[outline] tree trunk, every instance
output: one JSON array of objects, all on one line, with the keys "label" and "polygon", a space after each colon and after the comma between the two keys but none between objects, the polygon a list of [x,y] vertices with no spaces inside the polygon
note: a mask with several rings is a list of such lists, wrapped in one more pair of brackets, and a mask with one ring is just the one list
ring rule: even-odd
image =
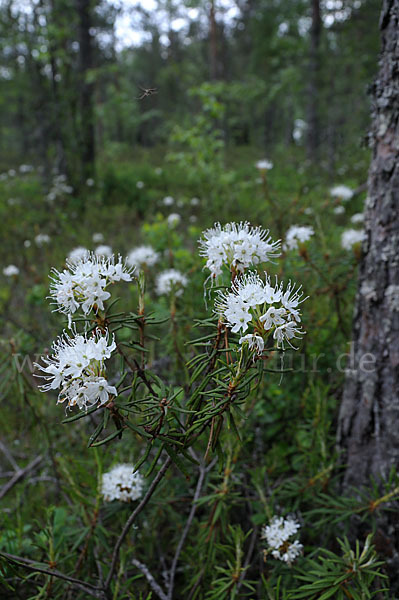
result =
[{"label": "tree trunk", "polygon": [[[392,467],[399,468],[399,41],[399,0],[384,0],[380,23],[382,46],[378,75],[374,85],[372,113],[373,121],[371,138],[373,147],[373,156],[369,172],[368,193],[365,210],[365,239],[360,269],[358,290],[354,320],[352,364],[348,368],[338,426],[338,445],[342,453],[342,460],[345,465],[344,488],[370,486],[370,477],[386,479]],[[379,520],[379,531],[387,553],[391,553],[391,567],[397,560],[398,539],[395,540],[394,523],[398,516],[392,513]]]},{"label": "tree trunk", "polygon": [[311,7],[312,23],[310,33],[310,51],[308,81],[308,94],[307,119],[308,123],[307,134],[307,155],[310,160],[316,161],[319,143],[319,119],[318,115],[319,95],[320,52],[320,42],[322,26],[320,7],[320,0],[311,0]]},{"label": "tree trunk", "polygon": [[210,63],[210,80],[218,80],[218,49],[217,32],[217,28],[215,12],[215,0],[211,0],[210,4],[209,23],[209,41],[210,45],[209,49]]},{"label": "tree trunk", "polygon": [[94,84],[87,80],[88,72],[93,68],[92,37],[91,33],[92,21],[91,13],[93,9],[91,0],[77,0],[78,26],[79,52],[80,119],[81,137],[81,183],[85,182],[87,178],[92,177],[94,172],[95,152],[94,104]]}]

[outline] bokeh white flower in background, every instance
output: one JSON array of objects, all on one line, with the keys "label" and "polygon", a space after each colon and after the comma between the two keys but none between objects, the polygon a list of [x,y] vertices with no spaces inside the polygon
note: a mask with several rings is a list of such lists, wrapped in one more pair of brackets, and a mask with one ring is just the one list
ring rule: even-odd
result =
[{"label": "bokeh white flower in background", "polygon": [[11,264],[4,268],[3,269],[3,274],[7,277],[17,276],[20,273],[19,268],[12,264]]},{"label": "bokeh white flower in background", "polygon": [[348,186],[342,185],[337,185],[330,189],[330,195],[335,198],[337,198],[343,201],[347,201],[351,199],[353,195],[353,191]]},{"label": "bokeh white flower in background", "polygon": [[98,232],[94,233],[93,233],[92,237],[92,241],[99,244],[103,242],[104,240],[104,236],[102,233]]},{"label": "bokeh white flower in background", "polygon": [[89,252],[87,248],[80,246],[71,250],[68,255],[68,259],[72,262],[77,262],[85,257]]},{"label": "bokeh white flower in background", "polygon": [[264,172],[273,168],[273,164],[270,160],[264,159],[260,159],[262,160],[257,161],[255,165],[258,170],[262,172]]},{"label": "bokeh white flower in background", "polygon": [[19,172],[22,174],[26,174],[31,172],[35,169],[34,168],[32,165],[22,164],[19,167]]},{"label": "bokeh white flower in background", "polygon": [[360,224],[364,222],[364,213],[357,213],[351,216],[351,223],[356,224]]},{"label": "bokeh white flower in background", "polygon": [[363,242],[365,235],[363,230],[348,229],[342,233],[341,238],[341,244],[342,248],[346,250],[350,250],[354,245]]},{"label": "bokeh white flower in background", "polygon": [[101,492],[105,501],[110,502],[114,500],[118,500],[124,502],[134,501],[139,499],[142,496],[144,487],[144,480],[142,476],[138,471],[133,472],[133,464],[118,464],[108,472],[103,474],[102,481]]},{"label": "bokeh white flower in background", "polygon": [[143,181],[139,181],[136,183],[136,187],[139,189],[143,189],[145,185]]},{"label": "bokeh white flower in background", "polygon": [[101,257],[101,256],[110,258],[113,254],[112,248],[110,246],[106,245],[98,245],[100,246],[96,247],[94,251],[96,255]]},{"label": "bokeh white flower in background", "polygon": [[280,241],[272,241],[269,231],[258,227],[251,227],[247,221],[239,223],[229,223],[222,227],[220,223],[216,223],[213,228],[208,229],[203,232],[203,238],[199,240],[200,250],[200,255],[207,259],[206,266],[214,277],[222,273],[222,266],[224,265],[230,270],[234,270],[243,273],[249,266],[272,260],[280,255]]},{"label": "bokeh white flower in background", "polygon": [[187,286],[188,280],[186,276],[176,269],[169,269],[159,274],[156,281],[156,291],[158,295],[168,295],[172,293],[176,296],[181,296],[185,287]]},{"label": "bokeh white flower in background", "polygon": [[174,228],[178,226],[181,221],[181,216],[177,213],[171,213],[167,218],[167,222],[170,228]]},{"label": "bokeh white flower in background", "polygon": [[337,215],[340,215],[345,213],[345,207],[343,205],[339,205],[333,208],[333,213]]},{"label": "bokeh white flower in background", "polygon": [[45,244],[49,244],[50,240],[50,236],[49,235],[44,233],[39,233],[41,234],[36,235],[34,239],[37,246],[40,247],[44,246]]},{"label": "bokeh white flower in background", "polygon": [[262,530],[261,537],[266,540],[267,545],[266,554],[270,553],[274,558],[283,561],[290,565],[294,562],[297,557],[302,554],[303,548],[298,539],[294,539],[301,525],[291,517],[286,518],[274,516],[270,522],[270,524],[265,526]]},{"label": "bokeh white flower in background", "polygon": [[147,245],[143,245],[135,248],[130,251],[127,257],[126,262],[127,264],[140,270],[144,268],[154,266],[159,259],[159,255],[151,246]]},{"label": "bokeh white flower in background", "polygon": [[174,203],[174,198],[170,196],[167,196],[163,198],[163,202],[162,200],[164,206],[172,206]]},{"label": "bokeh white flower in background", "polygon": [[314,229],[310,226],[306,226],[292,225],[288,230],[286,234],[285,242],[283,246],[285,250],[291,250],[298,249],[298,244],[307,242],[314,234]]}]

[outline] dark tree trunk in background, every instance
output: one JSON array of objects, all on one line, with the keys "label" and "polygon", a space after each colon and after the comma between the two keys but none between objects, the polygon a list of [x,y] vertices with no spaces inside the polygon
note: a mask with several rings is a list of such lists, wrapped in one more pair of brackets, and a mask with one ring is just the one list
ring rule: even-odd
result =
[{"label": "dark tree trunk in background", "polygon": [[[354,324],[353,364],[349,366],[339,418],[338,443],[346,468],[343,488],[370,486],[370,476],[386,479],[391,467],[399,468],[399,0],[385,0],[380,21],[382,45],[378,76],[374,84],[372,113],[373,119],[372,134],[373,156],[369,172],[368,195],[365,211],[365,233],[364,254],[361,261]],[[399,533],[397,529],[398,514],[386,513],[386,517],[380,519],[379,532],[386,553],[391,554],[390,563],[398,575],[398,551]]]},{"label": "dark tree trunk in background", "polygon": [[94,84],[88,80],[88,73],[93,67],[93,55],[91,30],[92,24],[92,11],[93,9],[91,0],[76,0],[77,4],[78,22],[79,55],[80,117],[81,151],[81,183],[84,183],[86,179],[93,176],[95,159],[95,138],[94,115]]},{"label": "dark tree trunk in background", "polygon": [[210,60],[210,79],[215,81],[218,77],[218,53],[217,32],[217,28],[215,12],[215,0],[211,0],[210,4],[209,23],[209,42],[210,46],[209,50]]},{"label": "dark tree trunk in background", "polygon": [[320,64],[320,42],[322,25],[319,0],[311,0],[311,13],[312,23],[310,31],[310,51],[309,62],[308,85],[307,120],[308,125],[307,132],[307,153],[309,160],[316,161],[320,139],[318,110],[319,102],[319,86]]}]

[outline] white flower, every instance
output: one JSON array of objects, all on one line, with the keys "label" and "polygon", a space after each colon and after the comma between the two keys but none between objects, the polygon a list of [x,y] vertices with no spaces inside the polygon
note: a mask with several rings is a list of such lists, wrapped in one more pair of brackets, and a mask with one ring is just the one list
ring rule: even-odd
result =
[{"label": "white flower", "polygon": [[103,474],[102,481],[101,492],[105,501],[109,502],[115,500],[126,502],[137,500],[143,495],[144,480],[142,476],[139,472],[133,472],[133,465],[129,464],[119,464],[114,467],[108,472]]},{"label": "white flower", "polygon": [[161,175],[163,171],[162,172],[162,168],[158,167],[155,170],[156,175],[160,176]]},{"label": "white flower", "polygon": [[31,241],[29,240],[25,240],[24,242],[24,246],[25,248],[29,248],[31,245]]},{"label": "white flower", "polygon": [[303,294],[300,287],[296,289],[290,281],[284,292],[282,283],[271,286],[270,278],[266,275],[266,281],[262,280],[257,273],[252,272],[236,279],[232,285],[231,290],[226,292],[218,291],[218,297],[215,306],[216,312],[224,321],[233,333],[244,332],[248,330],[248,334],[240,338],[239,343],[248,342],[250,348],[256,349],[259,354],[261,345],[257,338],[260,337],[264,341],[271,333],[278,347],[284,349],[284,341],[293,347],[291,340],[299,338],[305,333],[296,324],[302,320],[298,306],[307,298],[302,298]]},{"label": "white flower", "polygon": [[3,269],[3,274],[8,277],[15,276],[19,274],[19,268],[12,264],[11,264],[4,268]]},{"label": "white flower", "polygon": [[48,234],[41,233],[37,235],[36,235],[34,239],[37,246],[41,247],[45,244],[48,244],[50,241],[50,237]]},{"label": "white flower", "polygon": [[180,296],[183,292],[183,288],[187,286],[188,281],[187,277],[179,271],[175,269],[171,269],[163,272],[158,275],[156,283],[156,291],[158,295],[167,295],[173,292],[176,296]]},{"label": "white flower", "polygon": [[143,189],[145,184],[144,183],[143,181],[139,181],[136,183],[136,187],[139,189]]},{"label": "white flower", "polygon": [[86,185],[89,187],[93,187],[95,183],[94,179],[90,178],[89,177],[86,181]]},{"label": "white flower", "polygon": [[15,177],[16,173],[15,169],[11,169],[8,171],[8,175],[11,177]]},{"label": "white flower", "polygon": [[273,168],[273,163],[270,161],[266,159],[263,159],[256,162],[256,168],[261,171],[265,171],[269,170]]},{"label": "white flower", "polygon": [[284,545],[281,550],[272,550],[272,556],[276,559],[278,559],[290,565],[294,562],[296,558],[302,554],[303,549],[303,545],[296,539],[292,544]]},{"label": "white flower", "polygon": [[192,223],[198,222],[196,221],[198,220],[196,215],[191,215],[189,218],[189,222]]},{"label": "white flower", "polygon": [[350,229],[343,232],[341,236],[341,244],[342,248],[346,250],[350,250],[354,244],[361,243],[365,236],[364,232],[365,231],[361,230]]},{"label": "white flower", "polygon": [[112,248],[110,246],[106,245],[100,245],[94,249],[96,250],[94,251],[97,256],[111,257],[113,254]]},{"label": "white flower", "polygon": [[68,315],[71,324],[71,317],[80,307],[83,311],[87,315],[92,308],[104,310],[104,301],[110,297],[110,293],[106,289],[109,284],[123,280],[128,282],[132,280],[132,269],[126,268],[120,256],[107,258],[86,251],[84,256],[76,261],[67,259],[66,263],[67,268],[60,272],[53,268],[50,287],[50,296],[58,306],[57,310]]},{"label": "white flower", "polygon": [[239,341],[240,345],[242,345],[246,342],[248,343],[249,349],[254,349],[259,355],[263,353],[264,347],[264,341],[262,337],[258,335],[250,334],[248,334],[242,337],[241,337]]},{"label": "white flower", "polygon": [[173,228],[177,226],[180,222],[181,220],[181,216],[177,213],[171,213],[167,218],[167,222],[169,226],[169,227]]},{"label": "white flower", "polygon": [[94,243],[100,243],[104,241],[104,235],[101,233],[97,232],[92,235],[92,239]]},{"label": "white flower", "polygon": [[197,206],[201,203],[200,202],[199,198],[195,197],[194,197],[192,198],[191,198],[190,202],[191,206]]},{"label": "white flower", "polygon": [[357,213],[353,215],[352,215],[351,219],[350,219],[353,224],[359,224],[364,222],[364,214],[362,213]]},{"label": "white flower", "polygon": [[330,189],[330,195],[333,197],[338,198],[344,201],[347,201],[351,199],[353,195],[353,191],[348,187],[344,185],[339,185]]},{"label": "white flower", "polygon": [[308,215],[312,215],[314,212],[313,208],[312,207],[308,207],[304,209],[304,214]]},{"label": "white flower", "polygon": [[163,198],[163,204],[166,206],[170,206],[174,204],[174,198],[170,196],[167,196]]},{"label": "white flower", "polygon": [[207,259],[206,266],[211,272],[211,276],[215,277],[221,273],[223,265],[242,273],[251,265],[268,261],[280,255],[279,249],[280,241],[273,242],[268,230],[264,230],[260,227],[251,227],[247,221],[239,223],[229,223],[222,227],[220,223],[216,223],[213,228],[208,229],[203,232],[203,239],[199,239],[200,255]]},{"label": "white flower", "polygon": [[345,207],[342,205],[341,205],[334,207],[333,212],[333,213],[337,215],[344,214],[345,212]]},{"label": "white flower", "polygon": [[89,250],[84,247],[79,246],[70,251],[68,255],[68,259],[72,262],[76,262],[80,260],[86,256],[89,252]]},{"label": "white flower", "polygon": [[298,248],[298,243],[303,243],[309,240],[314,234],[314,229],[310,226],[305,226],[293,225],[287,230],[286,237],[284,247],[287,250],[293,250]]},{"label": "white flower", "polygon": [[285,322],[285,317],[287,313],[286,308],[276,308],[275,306],[271,306],[266,312],[265,314],[260,317],[260,321],[263,323],[265,330],[269,330],[275,325],[283,325]]},{"label": "white flower", "polygon": [[131,250],[127,257],[126,262],[131,266],[141,269],[145,267],[152,267],[159,259],[159,255],[151,246],[147,245],[143,245],[135,248]]},{"label": "white flower", "polygon": [[60,388],[57,404],[67,401],[68,408],[77,405],[80,409],[89,407],[97,403],[101,405],[108,402],[110,394],[117,395],[117,389],[108,383],[106,376],[105,360],[109,358],[117,346],[113,336],[111,342],[108,335],[97,330],[94,334],[88,335],[75,334],[71,338],[65,331],[52,345],[53,356],[42,357],[43,365],[36,364],[44,374],[38,376],[45,380],[44,384],[38,387],[44,392]]},{"label": "white flower", "polygon": [[23,174],[31,172],[35,169],[34,168],[32,165],[27,165],[23,164],[19,166],[19,172]]},{"label": "white flower", "polygon": [[274,516],[269,524],[263,528],[261,537],[267,540],[267,552],[270,552],[274,558],[290,564],[302,553],[303,547],[298,540],[292,539],[300,528],[299,523],[290,517],[286,518]]}]

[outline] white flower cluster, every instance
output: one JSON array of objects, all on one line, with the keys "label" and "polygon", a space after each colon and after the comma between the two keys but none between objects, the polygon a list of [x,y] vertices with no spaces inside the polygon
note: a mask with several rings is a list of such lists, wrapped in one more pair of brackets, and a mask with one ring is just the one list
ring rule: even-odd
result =
[{"label": "white flower cluster", "polygon": [[346,250],[351,250],[352,246],[363,241],[365,235],[363,230],[350,229],[343,232],[341,236],[341,244],[342,248]]},{"label": "white flower cluster", "polygon": [[290,517],[286,518],[274,516],[269,525],[265,526],[262,531],[262,538],[265,538],[268,546],[267,551],[271,552],[274,558],[290,564],[302,553],[303,547],[298,540],[292,539],[298,531],[300,527],[299,523]]},{"label": "white flower cluster", "polygon": [[19,273],[19,268],[12,264],[11,264],[4,268],[3,269],[3,274],[7,277],[17,276]]},{"label": "white flower cluster", "polygon": [[347,201],[351,199],[353,195],[353,191],[348,187],[344,185],[338,185],[330,189],[330,195],[335,198],[338,198],[343,201]]},{"label": "white flower cluster", "polygon": [[181,216],[177,213],[171,213],[167,218],[167,223],[170,228],[174,228],[178,226],[181,221]]},{"label": "white flower cluster", "polygon": [[48,244],[50,241],[50,237],[49,235],[44,233],[39,233],[41,234],[36,235],[34,239],[37,246],[41,247],[45,244]]},{"label": "white flower cluster", "polygon": [[293,250],[298,248],[298,243],[303,243],[309,240],[314,234],[314,229],[310,226],[305,226],[293,225],[287,230],[286,237],[284,247],[285,250]]},{"label": "white flower cluster", "polygon": [[272,287],[268,274],[264,283],[257,273],[252,272],[237,279],[233,284],[230,291],[226,292],[219,291],[216,303],[216,312],[224,317],[226,323],[233,333],[246,332],[249,328],[251,332],[240,338],[239,342],[242,346],[245,342],[260,355],[264,348],[264,339],[272,333],[278,348],[284,349],[284,341],[292,347],[291,340],[300,338],[305,332],[297,325],[301,320],[299,306],[306,298],[302,299],[302,294],[300,286],[297,290],[289,283],[284,292],[282,283],[277,283]]},{"label": "white flower cluster", "polygon": [[94,243],[99,243],[99,244],[103,242],[104,240],[104,236],[103,234],[99,232],[94,232],[92,236],[92,239]]},{"label": "white flower cluster", "polygon": [[140,498],[143,494],[144,480],[142,476],[139,472],[133,472],[133,465],[129,464],[119,464],[103,475],[102,480],[101,492],[105,501],[110,502],[114,500],[117,500],[125,502],[134,501]]},{"label": "white flower cluster", "polygon": [[156,291],[158,295],[168,295],[173,292],[177,296],[181,296],[188,282],[188,278],[179,271],[175,269],[171,269],[164,271],[158,275],[156,283]]},{"label": "white flower cluster", "polygon": [[69,194],[68,195],[73,193],[73,187],[67,184],[67,178],[65,174],[56,174],[53,179],[52,186],[49,192],[46,197],[48,201],[53,202],[59,197],[65,194]]},{"label": "white flower cluster", "polygon": [[95,248],[94,252],[97,256],[101,256],[105,257],[110,258],[113,254],[112,248],[108,245],[99,245],[99,246]]},{"label": "white flower cluster", "polygon": [[333,213],[336,215],[340,215],[345,213],[345,207],[343,205],[339,205],[333,208]]},{"label": "white flower cluster", "polygon": [[45,366],[36,364],[46,375],[37,375],[47,382],[39,387],[44,391],[60,389],[57,403],[62,403],[66,400],[69,408],[77,405],[80,409],[89,407],[97,403],[101,405],[107,402],[110,394],[118,395],[115,387],[108,384],[106,377],[105,359],[109,359],[116,346],[114,339],[110,342],[108,335],[97,330],[91,338],[86,335],[76,334],[71,338],[65,331],[52,345],[53,356],[41,358]]},{"label": "white flower cluster", "polygon": [[353,224],[360,224],[364,222],[364,213],[354,213],[356,214],[352,215],[351,219],[350,219]]},{"label": "white flower cluster", "polygon": [[138,269],[142,269],[146,267],[150,267],[154,266],[159,259],[159,255],[151,246],[147,245],[143,245],[135,248],[131,250],[127,257],[126,261],[128,265],[135,267]]},{"label": "white flower cluster", "polygon": [[255,166],[256,166],[257,169],[261,171],[265,171],[269,170],[273,168],[273,163],[270,161],[266,159],[262,159],[258,161],[257,161]]},{"label": "white flower cluster", "polygon": [[221,274],[223,265],[242,273],[250,266],[265,262],[280,256],[280,241],[272,241],[268,230],[264,230],[260,227],[251,227],[248,222],[236,223],[232,222],[222,227],[220,223],[216,223],[213,228],[208,229],[203,232],[204,239],[199,239],[200,255],[207,259],[206,266],[214,277]]},{"label": "white flower cluster", "polygon": [[67,268],[60,272],[54,268],[50,290],[50,297],[54,299],[59,311],[68,315],[71,323],[71,315],[81,308],[86,315],[93,308],[104,310],[103,302],[109,298],[110,294],[106,289],[109,284],[123,280],[128,282],[132,280],[132,270],[126,268],[120,256],[116,261],[114,256],[108,259],[91,253],[87,253],[77,262],[67,259]]}]

